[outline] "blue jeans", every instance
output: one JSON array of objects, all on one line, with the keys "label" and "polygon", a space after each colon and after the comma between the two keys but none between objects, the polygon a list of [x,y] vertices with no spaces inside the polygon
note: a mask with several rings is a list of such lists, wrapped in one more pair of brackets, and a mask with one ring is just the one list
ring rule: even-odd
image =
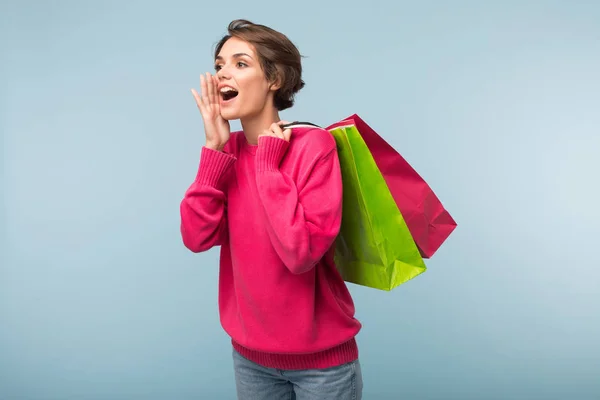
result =
[{"label": "blue jeans", "polygon": [[339,366],[325,369],[303,370],[282,370],[264,367],[249,360],[233,349],[234,368],[238,400],[313,400],[317,399],[324,400],[360,400],[362,396],[363,382],[359,360]]}]

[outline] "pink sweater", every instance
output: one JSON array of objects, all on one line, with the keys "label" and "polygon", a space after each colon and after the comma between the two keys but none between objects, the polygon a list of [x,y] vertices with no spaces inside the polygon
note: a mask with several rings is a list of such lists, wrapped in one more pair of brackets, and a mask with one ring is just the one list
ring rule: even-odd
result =
[{"label": "pink sweater", "polygon": [[290,142],[271,137],[260,137],[258,146],[248,144],[242,132],[234,132],[222,153],[203,147],[198,173],[181,203],[181,232],[184,245],[193,252],[201,252],[220,245],[219,304],[221,324],[231,337],[234,348],[247,358],[267,367],[287,369],[327,368],[355,360],[359,355],[354,337],[362,326],[354,317],[355,310],[352,298],[333,261],[333,245],[340,228],[342,208],[342,181],[335,140],[327,130],[310,127],[294,128]]}]

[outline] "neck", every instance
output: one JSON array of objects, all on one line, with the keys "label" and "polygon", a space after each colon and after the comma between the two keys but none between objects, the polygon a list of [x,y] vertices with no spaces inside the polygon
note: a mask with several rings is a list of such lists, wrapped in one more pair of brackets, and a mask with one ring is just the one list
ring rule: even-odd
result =
[{"label": "neck", "polygon": [[258,144],[258,136],[265,130],[269,128],[272,124],[280,121],[278,110],[274,107],[264,107],[260,114],[241,119],[241,123],[244,134],[248,143],[254,145]]}]

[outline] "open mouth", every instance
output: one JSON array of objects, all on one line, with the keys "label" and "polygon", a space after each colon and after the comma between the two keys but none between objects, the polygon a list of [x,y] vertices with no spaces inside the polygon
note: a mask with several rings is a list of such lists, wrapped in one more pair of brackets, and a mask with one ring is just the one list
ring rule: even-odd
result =
[{"label": "open mouth", "polygon": [[227,87],[223,87],[220,92],[221,96],[224,101],[228,101],[234,98],[238,95],[238,91],[232,88]]}]

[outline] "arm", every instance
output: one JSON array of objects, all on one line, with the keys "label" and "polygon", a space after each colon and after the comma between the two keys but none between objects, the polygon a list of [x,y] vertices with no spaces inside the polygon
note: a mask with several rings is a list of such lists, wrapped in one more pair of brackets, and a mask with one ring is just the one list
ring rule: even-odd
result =
[{"label": "arm", "polygon": [[222,188],[224,177],[231,165],[235,162],[235,158],[228,154],[203,147],[199,169],[195,180],[186,192],[180,206],[181,223],[180,228],[184,245],[193,252],[200,252],[208,250],[214,246],[222,244],[222,240],[227,228],[226,205],[226,197]]},{"label": "arm", "polygon": [[257,152],[257,183],[259,195],[265,211],[269,234],[273,247],[283,262],[293,274],[300,274],[311,270],[332,246],[339,232],[342,212],[342,186],[340,166],[334,139],[329,136],[313,161],[307,163],[306,171],[301,172],[300,184],[295,183],[290,177],[281,173],[279,169],[279,164],[288,146],[288,142],[277,137],[259,137],[259,148]]}]

